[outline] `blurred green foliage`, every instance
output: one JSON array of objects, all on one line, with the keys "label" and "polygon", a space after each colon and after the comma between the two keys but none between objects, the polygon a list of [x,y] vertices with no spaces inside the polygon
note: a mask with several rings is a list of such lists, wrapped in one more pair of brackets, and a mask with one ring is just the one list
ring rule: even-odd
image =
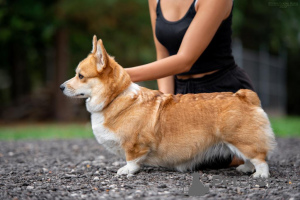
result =
[{"label": "blurred green foliage", "polygon": [[[74,73],[74,69],[77,65],[91,50],[92,46],[91,41],[94,34],[103,40],[109,54],[115,56],[117,61],[124,67],[130,67],[155,61],[155,52],[148,8],[148,2],[144,0],[74,0],[70,1],[64,0],[57,0],[53,1],[47,0],[40,1],[28,0],[0,0],[0,72],[7,75],[12,85],[0,89],[0,104],[9,105],[20,96],[31,93],[38,89],[47,87],[48,82],[54,81],[55,72],[48,69],[55,64],[55,56],[52,55],[55,50],[56,34],[59,29],[63,28],[67,30],[69,40],[68,45],[70,60],[68,68],[70,78]],[[268,46],[270,52],[276,54],[285,49],[288,53],[288,104],[290,113],[300,114],[300,106],[298,102],[300,98],[300,93],[294,92],[300,85],[297,75],[300,71],[299,67],[300,39],[300,15],[299,8],[300,4],[298,0],[289,0],[299,4],[284,8],[269,5],[274,1],[285,2],[285,0],[253,0],[251,1],[235,1],[233,17],[233,37],[239,37],[246,48],[257,49],[262,45]],[[22,79],[21,89],[14,89],[17,79]],[[0,85],[4,85],[4,79],[2,78]],[[22,66],[17,68],[11,66]]]},{"label": "blurred green foliage", "polygon": [[[270,51],[275,54],[283,48],[299,51],[300,15],[299,9],[300,3],[298,0],[292,0],[288,1],[284,0],[265,0],[261,1],[257,0],[251,1],[234,1],[235,6],[233,16],[233,33],[234,37],[240,37],[247,48],[258,49],[263,44],[269,47]],[[271,2],[294,2],[299,3],[285,8],[281,8],[278,6],[272,6]]]}]

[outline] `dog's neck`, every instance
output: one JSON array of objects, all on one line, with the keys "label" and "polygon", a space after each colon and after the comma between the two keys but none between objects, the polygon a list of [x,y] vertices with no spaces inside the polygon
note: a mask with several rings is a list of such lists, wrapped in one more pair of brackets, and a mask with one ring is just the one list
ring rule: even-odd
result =
[{"label": "dog's neck", "polygon": [[131,81],[129,74],[115,61],[111,58],[110,61],[110,65],[111,69],[106,69],[110,71],[105,75],[110,77],[108,82],[109,86],[109,88],[105,95],[105,99],[103,99],[103,97],[96,94],[86,100],[86,104],[87,110],[91,113],[100,112],[110,106],[113,102],[122,97],[127,96],[131,96],[138,93],[136,92],[139,90],[139,86]]}]

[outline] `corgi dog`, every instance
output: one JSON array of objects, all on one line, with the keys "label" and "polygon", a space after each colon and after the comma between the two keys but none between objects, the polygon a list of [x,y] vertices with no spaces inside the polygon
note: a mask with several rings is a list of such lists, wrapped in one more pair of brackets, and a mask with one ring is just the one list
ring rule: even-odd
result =
[{"label": "corgi dog", "polygon": [[107,53],[102,42],[94,36],[92,52],[77,65],[75,77],[63,83],[60,88],[66,96],[77,98],[86,98],[86,108],[91,114],[91,121],[93,132],[98,142],[111,152],[126,159],[127,164],[117,171],[118,175],[124,174],[129,175],[138,172],[143,165],[168,167],[180,171],[193,170],[195,166],[218,156],[224,156],[235,155],[246,162],[237,167],[238,171],[246,173],[257,171],[253,174],[254,178],[260,177],[265,178],[269,177],[269,169],[266,159],[268,153],[272,151],[276,144],[275,138],[267,115],[261,107],[259,98],[255,92],[246,89],[242,89],[236,92],[206,93],[180,95],[164,94],[160,91],[147,89],[132,82],[127,72],[111,57]]}]

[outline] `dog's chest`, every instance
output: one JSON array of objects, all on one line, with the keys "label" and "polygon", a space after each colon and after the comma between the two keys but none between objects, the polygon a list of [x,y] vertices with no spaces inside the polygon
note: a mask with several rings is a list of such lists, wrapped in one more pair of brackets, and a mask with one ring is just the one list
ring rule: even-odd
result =
[{"label": "dog's chest", "polygon": [[120,139],[116,136],[116,134],[108,129],[103,125],[105,120],[103,114],[101,113],[93,113],[91,116],[91,120],[93,132],[98,142],[104,146],[107,150],[119,156],[124,157],[125,155],[123,150],[121,147]]}]

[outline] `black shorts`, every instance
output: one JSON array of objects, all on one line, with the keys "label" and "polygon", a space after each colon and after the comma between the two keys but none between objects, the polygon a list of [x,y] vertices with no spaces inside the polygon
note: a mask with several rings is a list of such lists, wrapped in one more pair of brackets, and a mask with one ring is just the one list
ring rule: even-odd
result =
[{"label": "black shorts", "polygon": [[[175,77],[175,94],[200,93],[225,92],[235,92],[241,89],[249,89],[255,91],[250,79],[244,70],[236,65],[234,65],[227,68],[218,71],[212,74],[199,78],[194,78],[182,80]],[[211,161],[207,163],[202,163],[196,167],[196,169],[211,168],[216,169],[221,168],[228,167],[232,160],[232,156],[222,158],[218,157],[211,159]]]},{"label": "black shorts", "polygon": [[227,68],[218,71],[212,74],[199,78],[184,79],[184,80],[175,77],[175,94],[199,93],[225,92],[235,92],[241,89],[249,89],[254,91],[253,85],[250,79],[244,70],[236,65],[234,65]]}]

